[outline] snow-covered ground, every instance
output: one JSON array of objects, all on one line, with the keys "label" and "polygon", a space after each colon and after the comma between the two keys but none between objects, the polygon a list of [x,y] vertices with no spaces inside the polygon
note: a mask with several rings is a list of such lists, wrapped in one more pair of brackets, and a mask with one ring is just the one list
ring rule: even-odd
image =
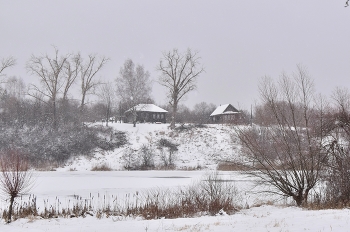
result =
[{"label": "snow-covered ground", "polygon": [[[239,159],[239,146],[231,136],[232,129],[224,125],[209,125],[205,128],[194,128],[186,132],[172,132],[166,124],[138,124],[136,128],[129,124],[121,124],[113,123],[112,126],[119,130],[127,131],[130,143],[128,146],[137,149],[143,144],[166,138],[180,145],[176,165],[178,170],[170,171],[124,171],[121,158],[124,147],[108,153],[97,152],[94,157],[89,159],[81,157],[70,161],[68,165],[49,172],[34,172],[35,180],[35,185],[31,193],[36,196],[39,209],[44,207],[44,202],[49,205],[59,204],[63,207],[68,206],[75,197],[86,199],[101,196],[111,199],[117,197],[122,200],[126,195],[152,188],[175,188],[179,186],[187,186],[199,180],[207,173],[215,169],[218,162],[228,160],[232,158]],[[168,231],[306,231],[349,231],[350,209],[336,210],[322,210],[316,211],[303,209],[283,204],[286,199],[282,199],[270,206],[273,197],[255,193],[259,191],[259,187],[254,187],[252,180],[246,176],[237,172],[220,172],[219,175],[223,178],[232,180],[240,193],[237,197],[238,203],[244,208],[233,215],[204,216],[196,218],[191,218],[144,220],[140,218],[130,218],[112,217],[99,219],[94,216],[75,218],[62,218],[50,219],[28,218],[15,221],[10,224],[0,223],[0,231],[49,231],[53,232],[74,231]],[[98,172],[90,171],[93,165],[108,163],[115,171]],[[193,171],[185,171],[187,168],[200,166],[204,169]],[[8,205],[0,199],[0,208],[1,212]],[[23,196],[23,201],[30,196]]]},{"label": "snow-covered ground", "polygon": [[190,232],[200,232],[204,231],[219,232],[243,231],[256,232],[266,231],[277,232],[283,231],[286,232],[315,231],[320,232],[326,231],[339,232],[349,231],[350,222],[350,210],[333,210],[311,211],[293,207],[260,206],[262,207],[247,209],[230,216],[225,215],[212,217],[206,216],[198,218],[164,219],[144,221],[146,220],[119,220],[112,217],[110,218],[97,219],[93,217],[66,219],[54,219],[46,220],[24,219],[19,220],[7,225],[0,225],[1,232],[16,232],[20,231],[37,232],[79,232],[77,231],[86,232],[112,231],[133,232],[137,231],[152,232],[171,232],[175,231]]},{"label": "snow-covered ground", "polygon": [[[122,157],[127,148],[131,148],[137,150],[144,144],[151,144],[155,145],[162,137],[179,145],[177,154],[176,163],[177,169],[194,169],[198,167],[205,169],[216,169],[216,165],[221,161],[231,160],[238,157],[239,146],[231,137],[233,131],[231,127],[226,125],[217,125],[211,124],[204,128],[193,128],[179,132],[178,130],[173,131],[169,129],[169,124],[138,124],[134,128],[132,124],[124,123],[109,123],[109,126],[121,131],[126,131],[130,144],[121,148],[117,149],[112,152],[97,152],[93,158],[88,158],[82,157],[72,160],[64,167],[58,170],[91,170],[92,166],[100,164],[108,164],[114,170],[123,170],[123,161]],[[162,163],[158,160],[158,164]],[[158,149],[154,148],[155,152]]]}]

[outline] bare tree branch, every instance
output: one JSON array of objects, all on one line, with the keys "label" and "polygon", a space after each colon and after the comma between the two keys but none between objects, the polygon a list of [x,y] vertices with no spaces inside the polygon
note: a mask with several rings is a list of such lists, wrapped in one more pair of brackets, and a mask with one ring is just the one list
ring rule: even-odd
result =
[{"label": "bare tree branch", "polygon": [[81,57],[79,53],[73,57],[72,58],[71,60],[66,62],[64,68],[64,81],[63,96],[62,98],[64,102],[67,101],[68,97],[68,92],[71,87],[75,81],[78,76],[79,72],[80,65],[81,61]]},{"label": "bare tree branch", "polygon": [[83,113],[87,95],[92,94],[93,94],[93,92],[94,88],[101,84],[98,80],[94,80],[96,79],[96,75],[103,67],[108,61],[109,59],[105,57],[103,57],[98,60],[96,56],[97,55],[94,55],[90,54],[87,61],[85,63],[82,58],[80,64],[80,86],[82,96],[81,98],[80,109],[82,113]]},{"label": "bare tree branch", "polygon": [[4,75],[1,73],[6,69],[10,67],[15,65],[16,63],[16,59],[12,57],[6,57],[8,58],[4,58],[1,60],[0,69],[0,76]]},{"label": "bare tree branch", "polygon": [[[59,52],[57,48],[54,48],[55,52],[54,57],[51,57],[46,54],[45,56],[34,56],[33,54],[27,64],[27,69],[31,74],[36,76],[39,78],[43,88],[39,88],[38,86],[32,85],[32,89],[39,92],[47,97],[52,109],[52,125],[54,129],[57,129],[58,120],[57,115],[57,105],[58,95],[63,85],[63,69],[67,62],[69,55],[59,57]],[[29,93],[30,96],[35,96],[35,93]]]},{"label": "bare tree branch", "polygon": [[97,94],[101,102],[105,105],[106,109],[105,115],[106,119],[106,126],[108,126],[108,122],[109,122],[112,110],[113,105],[114,105],[116,93],[115,94],[115,89],[113,88],[113,84],[109,82],[102,84],[99,87]]},{"label": "bare tree branch", "polygon": [[185,54],[180,54],[177,49],[172,49],[174,50],[164,53],[163,52],[163,57],[160,61],[159,65],[157,68],[161,74],[159,78],[158,83],[165,87],[168,92],[167,96],[169,100],[169,102],[173,109],[172,114],[171,128],[175,127],[176,114],[179,101],[189,92],[196,88],[196,80],[199,75],[204,71],[204,67],[200,67],[200,59],[197,52],[192,52],[189,48]]}]

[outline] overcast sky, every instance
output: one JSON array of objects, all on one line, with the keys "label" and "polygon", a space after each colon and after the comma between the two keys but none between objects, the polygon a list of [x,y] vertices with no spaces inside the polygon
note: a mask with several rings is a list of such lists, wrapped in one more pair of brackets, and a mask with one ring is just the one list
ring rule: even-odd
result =
[{"label": "overcast sky", "polygon": [[[155,0],[126,1],[110,0],[89,1],[85,0],[70,0],[50,1],[46,0],[16,1],[0,0],[0,58],[14,56],[18,62],[7,74],[19,76],[29,82],[35,79],[26,72],[25,65],[31,55],[53,54],[53,44],[63,53],[80,51],[85,57],[91,53],[107,56],[110,60],[101,73],[101,78],[114,80],[125,60],[129,58],[142,65],[150,72],[152,79],[157,80],[159,73],[155,70],[163,52],[178,48],[181,52],[189,48],[198,51],[206,71],[198,79],[198,88],[187,97],[182,103],[190,107],[203,101],[217,105],[230,103],[238,108],[247,109],[258,99],[258,81],[263,76],[278,77],[282,71],[289,73],[296,71],[296,64],[304,64],[315,81],[316,90],[329,96],[336,86],[350,87],[350,8],[344,8],[345,0],[295,0],[291,1],[271,0],[248,1],[229,0],[225,1]],[[155,82],[153,89],[153,97],[158,104],[166,104],[164,89]]]}]

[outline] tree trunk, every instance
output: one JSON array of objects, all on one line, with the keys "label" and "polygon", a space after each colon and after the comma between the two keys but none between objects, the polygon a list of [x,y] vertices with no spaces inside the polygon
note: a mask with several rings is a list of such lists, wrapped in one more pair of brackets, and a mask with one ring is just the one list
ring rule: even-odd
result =
[{"label": "tree trunk", "polygon": [[172,115],[170,127],[172,129],[176,128],[175,127],[176,118],[177,108],[177,102],[174,102],[172,111]]},{"label": "tree trunk", "polygon": [[9,210],[8,214],[8,218],[7,223],[10,223],[11,221],[12,213],[13,209],[13,205],[15,197],[16,196],[11,196],[10,201]]},{"label": "tree trunk", "polygon": [[310,190],[311,189],[306,189],[304,193],[303,192],[301,189],[297,194],[298,195],[293,195],[293,199],[294,199],[298,207],[299,206],[306,205],[307,203],[308,194]]},{"label": "tree trunk", "polygon": [[137,115],[136,108],[133,113],[133,127],[136,127],[137,117]]},{"label": "tree trunk", "polygon": [[80,110],[80,120],[83,121],[84,119],[83,120],[84,116],[83,118],[84,114],[83,116],[84,112],[84,108],[85,100],[85,94],[83,93],[81,101]]},{"label": "tree trunk", "polygon": [[110,116],[110,104],[107,105],[106,119],[106,126],[108,126],[108,124]]},{"label": "tree trunk", "polygon": [[53,102],[53,129],[56,130],[57,130],[57,115],[56,104],[56,100],[54,97]]}]

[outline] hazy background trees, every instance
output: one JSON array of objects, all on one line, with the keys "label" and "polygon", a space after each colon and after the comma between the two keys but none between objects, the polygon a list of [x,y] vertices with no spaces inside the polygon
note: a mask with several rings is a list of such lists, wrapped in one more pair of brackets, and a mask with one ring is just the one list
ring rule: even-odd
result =
[{"label": "hazy background trees", "polygon": [[7,82],[6,75],[4,71],[9,68],[15,65],[16,63],[16,59],[12,57],[6,57],[8,58],[3,58],[1,59],[0,68],[0,97],[4,94],[4,90],[2,84]]},{"label": "hazy background trees", "polygon": [[56,47],[54,53],[52,57],[47,54],[43,56],[38,56],[32,55],[30,59],[27,64],[27,68],[29,72],[39,78],[41,85],[42,86],[38,86],[34,84],[31,85],[31,90],[29,93],[29,95],[38,99],[46,103],[50,107],[51,111],[50,113],[52,117],[52,125],[53,129],[57,129],[58,120],[57,115],[57,111],[58,99],[60,91],[63,85],[64,72],[63,70],[69,55],[60,56],[59,51]]},{"label": "hazy background trees", "polygon": [[114,86],[111,82],[106,82],[108,83],[101,84],[99,87],[97,94],[101,103],[104,105],[104,109],[106,122],[106,126],[108,126],[108,123],[112,114],[113,107],[115,106],[116,101],[116,94]]},{"label": "hazy background trees", "polygon": [[119,111],[120,109],[119,115],[123,114],[126,110],[130,110],[134,116],[133,123],[135,127],[136,121],[136,110],[135,106],[139,104],[148,104],[154,102],[151,96],[152,87],[152,83],[149,72],[145,70],[142,65],[135,65],[131,59],[127,59],[122,67],[121,67],[119,75],[116,79],[116,92],[119,99],[119,105],[120,103]]},{"label": "hazy background trees", "polygon": [[175,129],[176,116],[178,108],[179,101],[188,93],[196,88],[196,82],[197,78],[204,70],[200,63],[200,58],[197,52],[194,52],[189,49],[184,53],[179,52],[178,49],[174,49],[168,52],[164,52],[159,64],[157,68],[160,73],[159,81],[158,79],[159,84],[165,87],[167,92],[167,96],[170,105],[172,109],[171,112],[171,122],[170,127]]}]

